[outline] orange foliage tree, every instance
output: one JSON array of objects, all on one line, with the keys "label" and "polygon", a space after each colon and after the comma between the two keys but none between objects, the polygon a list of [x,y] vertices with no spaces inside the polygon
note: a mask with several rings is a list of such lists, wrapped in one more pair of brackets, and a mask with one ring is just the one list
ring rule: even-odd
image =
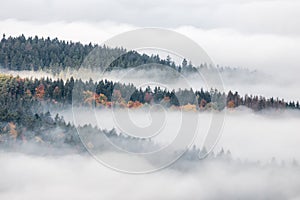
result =
[{"label": "orange foliage tree", "polygon": [[235,106],[235,104],[233,100],[232,100],[228,102],[227,105],[228,108],[234,108]]},{"label": "orange foliage tree", "polygon": [[196,105],[188,104],[186,105],[181,106],[181,107],[183,110],[184,111],[196,111]]},{"label": "orange foliage tree", "polygon": [[36,88],[35,89],[35,96],[40,100],[42,100],[44,98],[45,92],[45,88],[43,84],[41,84]]},{"label": "orange foliage tree", "polygon": [[129,101],[127,104],[127,107],[130,108],[139,108],[143,106],[143,104],[142,103],[138,101],[134,101],[133,103],[133,101]]}]

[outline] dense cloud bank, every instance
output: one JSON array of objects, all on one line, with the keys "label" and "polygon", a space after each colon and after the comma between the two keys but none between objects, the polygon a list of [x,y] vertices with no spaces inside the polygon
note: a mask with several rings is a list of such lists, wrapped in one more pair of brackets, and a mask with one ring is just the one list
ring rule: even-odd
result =
[{"label": "dense cloud bank", "polygon": [[[273,110],[256,113],[243,107],[233,110],[227,110],[220,140],[215,148],[218,152],[222,147],[230,150],[235,158],[248,159],[254,161],[259,160],[265,162],[269,161],[272,157],[276,157],[279,161],[282,160],[288,161],[294,159],[300,160],[300,149],[298,144],[299,138],[298,123],[300,115],[298,111],[285,111],[281,112]],[[118,112],[114,113],[109,110],[99,110],[94,112],[92,117],[89,111],[82,109],[74,108],[73,112],[80,113],[76,120],[76,125],[82,125],[87,123],[91,123],[101,128],[110,130],[115,127],[117,132],[121,132],[115,121],[115,117],[118,116]],[[153,141],[164,144],[170,144],[178,133],[181,123],[178,119],[182,116],[180,112],[167,112],[165,116],[166,124],[158,135],[152,138]],[[195,117],[199,114],[199,129],[197,133],[197,138],[195,142],[197,147],[201,147],[208,129],[210,125],[212,117],[212,113],[194,113]],[[149,113],[141,110],[142,111],[132,111],[129,113],[130,119],[133,123],[145,126],[151,124],[151,118],[153,113]],[[67,122],[73,123],[73,115],[71,110],[67,110],[60,113]]]},{"label": "dense cloud bank", "polygon": [[299,189],[300,184],[299,167],[295,166],[262,166],[254,164],[234,164],[226,162],[213,161],[199,164],[192,171],[180,171],[172,169],[166,169],[152,174],[136,175],[124,174],[116,172],[101,165],[90,157],[77,155],[71,155],[59,157],[47,157],[31,156],[15,153],[0,153],[0,168],[1,172],[0,187],[0,198],[4,200],[13,199],[115,199],[238,199],[295,199],[299,198]]}]

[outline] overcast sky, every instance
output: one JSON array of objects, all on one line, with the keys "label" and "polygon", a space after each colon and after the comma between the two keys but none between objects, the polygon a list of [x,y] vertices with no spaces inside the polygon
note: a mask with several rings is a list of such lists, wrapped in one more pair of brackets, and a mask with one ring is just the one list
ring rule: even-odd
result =
[{"label": "overcast sky", "polygon": [[187,1],[173,0],[154,0],[148,1],[140,0],[136,1],[124,0],[86,0],[82,1],[60,0],[9,0],[1,3],[0,14],[0,32],[10,35],[19,35],[23,33],[27,36],[35,35],[57,37],[61,39],[81,41],[86,43],[90,41],[100,43],[114,35],[140,27],[159,27],[172,29],[184,34],[194,40],[206,50],[210,57],[218,64],[239,67],[246,67],[252,69],[260,69],[294,74],[299,68],[300,59],[299,55],[300,49],[300,1],[294,0],[194,0]]},{"label": "overcast sky", "polygon": [[298,36],[300,33],[299,18],[300,20],[300,2],[296,0],[225,0],[191,0],[187,1],[177,0],[153,0],[149,1],[141,0],[137,1],[127,0],[80,0],[76,1],[70,0],[11,0],[1,4],[0,19],[5,19],[14,18],[20,20],[26,20],[43,22],[64,21],[72,22],[75,21],[91,21],[95,22],[104,21],[110,21],[135,25],[136,26],[151,26],[176,27],[185,25],[189,25],[204,29],[227,28],[233,29],[247,33],[262,33],[292,35]]}]

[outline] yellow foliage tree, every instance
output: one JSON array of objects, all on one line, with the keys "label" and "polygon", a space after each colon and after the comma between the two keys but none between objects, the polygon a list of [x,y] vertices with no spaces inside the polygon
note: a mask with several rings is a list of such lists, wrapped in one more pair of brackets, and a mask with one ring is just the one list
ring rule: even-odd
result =
[{"label": "yellow foliage tree", "polygon": [[18,133],[16,129],[16,125],[12,122],[11,122],[7,125],[9,125],[9,133],[13,139],[16,139],[18,135]]},{"label": "yellow foliage tree", "polygon": [[181,106],[182,110],[185,111],[196,111],[196,105],[189,104]]}]

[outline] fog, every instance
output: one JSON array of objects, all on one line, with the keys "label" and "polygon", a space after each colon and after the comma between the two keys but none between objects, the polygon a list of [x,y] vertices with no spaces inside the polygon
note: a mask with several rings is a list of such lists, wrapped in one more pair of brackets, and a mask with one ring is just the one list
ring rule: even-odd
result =
[{"label": "fog", "polygon": [[[203,160],[194,159],[190,160],[180,159],[172,165],[156,172],[136,175],[119,172],[105,166],[86,153],[76,154],[67,147],[56,149],[54,154],[47,154],[33,153],[43,150],[37,145],[24,144],[24,148],[30,148],[31,152],[12,152],[17,150],[16,145],[13,151],[0,150],[0,169],[1,173],[0,186],[0,198],[4,200],[15,199],[131,199],[242,199],[298,199],[300,195],[299,191],[300,183],[299,165],[293,159],[300,160],[299,133],[298,125],[300,116],[299,112],[286,111],[282,112],[274,111],[266,111],[259,113],[255,113],[245,108],[239,108],[234,110],[227,110],[226,118],[220,141],[214,150],[216,154],[223,148],[232,152],[232,159],[219,157],[215,159],[207,158]],[[174,133],[178,133],[180,111],[168,111],[166,115],[166,124],[163,128],[162,135],[154,137],[152,141],[162,144],[166,144],[174,139]],[[75,108],[73,111],[65,110],[60,113],[66,121],[73,122],[73,112],[78,113],[76,120],[77,125],[89,123],[93,123],[93,116],[89,109]],[[98,119],[98,126],[105,129],[110,129],[114,127],[115,122],[112,116],[112,111],[103,109],[93,112]],[[131,120],[142,127],[152,123],[151,117],[156,115],[144,110],[135,110],[130,113]],[[201,136],[206,130],[210,121],[212,113],[197,113],[191,112],[191,116],[199,115],[200,135],[195,142],[196,147],[201,146]],[[121,160],[122,156],[113,154],[108,151],[103,156],[112,157],[116,160]]]},{"label": "fog", "polygon": [[[300,139],[298,126],[300,118],[300,113],[296,111],[264,111],[259,113],[255,113],[248,109],[242,107],[234,110],[227,110],[226,113],[222,131],[220,134],[220,138],[214,150],[219,151],[223,148],[230,150],[234,158],[238,158],[246,160],[268,162],[274,157],[279,160],[288,161],[294,159],[300,160],[300,148],[298,143]],[[97,126],[102,129],[110,129],[115,128],[118,133],[122,132],[126,128],[116,122],[116,118],[124,111],[98,110],[91,110],[87,109],[73,108],[73,110],[59,112],[67,122],[74,123],[73,112],[76,113],[76,125],[82,125],[88,123]],[[168,111],[162,119],[166,121],[160,133],[152,137],[152,141],[162,145],[169,145],[174,139],[179,132],[181,125],[181,112]],[[191,115],[198,119],[199,128],[194,143],[198,148],[202,148],[202,146],[211,122],[213,114],[208,112],[198,114],[192,112]],[[152,122],[151,117],[155,116],[155,113],[150,113],[147,111],[130,111],[129,115],[132,123],[139,126],[149,126]],[[143,137],[142,133],[136,136]],[[215,115],[223,114],[222,112]]]},{"label": "fog", "polygon": [[97,76],[96,74],[90,75],[99,79],[99,77],[118,82],[130,84],[131,83],[138,87],[143,86],[148,83],[155,82],[166,85],[169,89],[173,89],[177,90],[186,88],[187,89],[199,90],[202,88],[208,91],[212,88],[215,88],[222,92],[228,93],[229,90],[238,92],[242,97],[246,94],[251,95],[263,96],[267,98],[273,97],[290,101],[296,101],[300,99],[299,80],[294,77],[286,77],[283,75],[276,76],[274,73],[270,73],[258,70],[253,71],[241,68],[233,69],[229,70],[220,71],[218,76],[221,78],[223,85],[218,85],[218,79],[214,80],[205,78],[205,74],[209,74],[209,72],[203,73],[200,69],[199,74],[183,74],[179,77],[173,77],[167,73],[163,73],[159,70],[151,70],[146,72],[145,70],[123,70],[115,72],[111,72],[104,75]]},{"label": "fog", "polygon": [[133,175],[116,172],[103,166],[90,157],[77,155],[73,155],[58,157],[47,157],[31,156],[15,153],[0,153],[0,168],[1,172],[0,187],[0,196],[1,200],[18,199],[125,199],[234,199],[238,198],[243,199],[298,199],[300,182],[299,167],[290,165],[282,166],[247,164],[228,163],[224,161],[196,162],[189,163],[196,166],[192,170],[184,172],[172,169],[165,169],[156,173],[139,175]]},{"label": "fog", "polygon": [[[189,121],[198,120],[197,136],[191,145],[202,148],[214,116],[226,116],[213,153],[230,150],[232,160],[221,156],[212,160],[212,154],[205,160],[182,158],[173,165],[154,173],[134,175],[113,170],[94,159],[97,152],[90,152],[94,157],[85,152],[78,153],[76,149],[64,144],[59,136],[55,138],[62,144],[46,147],[29,141],[23,144],[13,143],[10,149],[0,148],[0,200],[23,199],[164,199],[300,199],[300,168],[294,160],[300,160],[299,112],[287,110],[282,111],[266,110],[255,112],[243,107],[217,112],[187,112],[185,116],[181,111],[160,111],[147,109],[129,110],[129,117],[125,118],[126,110],[115,110],[101,109],[93,110],[74,107],[63,110],[50,110],[53,117],[57,112],[68,122],[77,125],[91,124],[100,128],[110,130],[114,128],[119,135],[114,135],[109,139],[127,150],[147,152],[147,148],[130,137],[124,140],[123,134],[130,133],[127,128],[144,128],[156,123],[162,128],[152,135],[151,141],[145,140],[150,149],[169,145],[176,140],[184,115]],[[208,1],[196,0],[187,1],[118,1],[88,0],[84,1],[56,0],[43,1],[33,0],[8,0],[1,2],[0,15],[0,34],[5,33],[6,37],[18,35],[48,37],[77,42],[102,44],[115,35],[142,27],[154,27],[166,28],[180,33],[192,39],[203,48],[216,65],[236,67],[240,70],[228,72],[221,72],[225,92],[238,91],[240,95],[249,94],[283,98],[287,100],[300,100],[299,80],[300,25],[300,2],[296,0],[229,0],[225,1],[215,0]],[[125,83],[132,83],[138,87],[144,87],[146,83],[157,82],[170,89],[189,88],[210,90],[211,85],[208,86],[202,78],[196,75],[184,74],[184,81],[169,77],[159,71],[126,71],[107,72],[104,77],[89,71],[84,72],[86,80],[90,78],[97,80],[104,78]],[[9,71],[0,68],[0,73],[37,78],[47,77],[68,79],[74,72],[66,71],[56,75],[45,72],[18,71]],[[112,161],[125,163],[129,167],[139,163],[141,168],[148,168],[155,164],[144,160],[140,162],[133,162],[109,150],[101,152],[102,158]],[[92,137],[85,140],[86,150],[91,150],[98,141]],[[135,136],[149,137],[146,132],[135,132]],[[57,136],[57,131],[52,131],[51,137]],[[157,156],[156,160],[164,160],[164,156]],[[179,64],[182,59],[173,58]],[[241,70],[241,68],[250,69],[250,72]],[[184,130],[190,133],[191,126]],[[126,127],[128,120],[133,123]],[[166,54],[160,54],[164,59]]]},{"label": "fog", "polygon": [[[298,199],[300,195],[298,188],[300,187],[299,166],[292,164],[293,160],[300,160],[299,133],[299,123],[300,113],[296,111],[281,111],[267,110],[260,112],[254,112],[241,106],[233,110],[226,110],[226,116],[220,138],[214,150],[215,154],[223,149],[230,150],[233,160],[228,161],[221,159],[210,160],[209,158],[202,160],[180,160],[173,165],[157,172],[148,174],[134,175],[117,172],[98,162],[87,154],[75,154],[72,150],[63,148],[53,151],[54,155],[34,153],[46,151],[39,147],[25,144],[27,150],[15,148],[14,150],[22,153],[14,153],[1,150],[0,157],[0,170],[2,175],[0,181],[0,199],[95,199],[99,198],[108,199],[199,199],[232,199],[236,198],[247,199]],[[167,111],[164,115],[160,112],[142,110],[131,110],[129,115],[132,122],[141,128],[153,123],[154,117],[163,116],[164,125],[160,134],[154,136],[151,141],[162,146],[172,143],[181,125],[182,112],[176,111]],[[119,127],[114,117],[122,116],[122,110],[118,112],[104,109],[92,110],[74,107],[73,109],[51,111],[53,117],[57,111],[68,122],[74,123],[74,113],[77,114],[75,125],[83,125],[89,123],[108,130],[115,128],[118,133],[122,132],[125,127]],[[223,112],[219,113],[204,112],[202,113],[192,112],[188,113],[191,118],[198,118],[199,126],[194,144],[201,149],[213,115],[225,114]],[[248,83],[244,82],[243,75],[235,77],[235,82],[229,75],[227,80],[231,89],[236,84],[246,91],[252,90]],[[280,90],[270,86],[269,91],[271,95],[285,96],[298,98],[291,87]],[[5,70],[1,72],[28,77],[47,77],[58,78],[43,72],[39,73],[23,72],[9,72]],[[262,91],[260,87],[267,84],[265,79],[260,80],[255,76],[258,83],[252,86],[255,93]],[[119,161],[125,158],[107,151],[101,156]],[[140,78],[141,74],[135,74],[136,76],[123,81],[133,82],[137,85],[143,82]],[[169,86],[176,88],[183,84],[170,81]],[[198,79],[190,79],[196,86],[202,84]],[[117,80],[117,74],[109,74],[110,79]],[[150,163],[146,162],[140,167],[149,167]],[[287,96],[288,92],[295,95]],[[126,163],[132,166],[132,161]],[[123,145],[132,143],[122,142]],[[60,76],[64,79],[68,76]]]}]

